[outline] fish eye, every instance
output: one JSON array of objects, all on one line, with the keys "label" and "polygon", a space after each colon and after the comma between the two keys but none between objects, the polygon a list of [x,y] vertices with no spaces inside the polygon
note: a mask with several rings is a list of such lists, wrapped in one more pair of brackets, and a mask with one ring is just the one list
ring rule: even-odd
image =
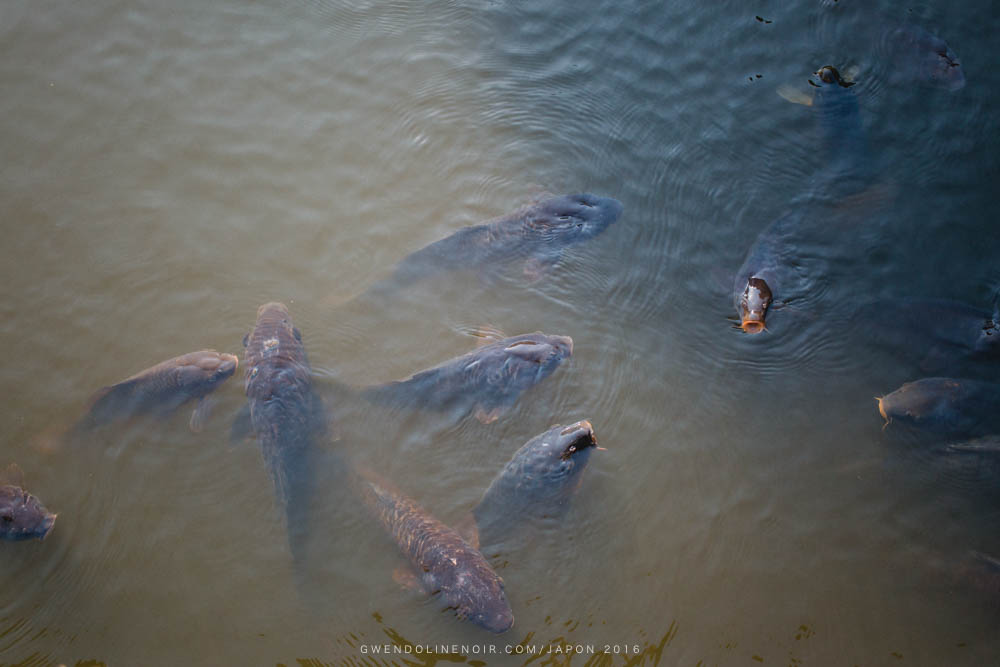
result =
[{"label": "fish eye", "polygon": [[576,445],[572,445],[568,448],[567,452],[571,453],[575,452],[577,448]]}]

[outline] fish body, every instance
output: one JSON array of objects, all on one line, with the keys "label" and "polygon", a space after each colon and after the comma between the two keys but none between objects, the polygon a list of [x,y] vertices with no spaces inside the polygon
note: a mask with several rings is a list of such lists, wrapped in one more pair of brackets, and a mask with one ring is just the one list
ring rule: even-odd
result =
[{"label": "fish body", "polygon": [[7,541],[20,541],[32,539],[44,539],[53,528],[57,516],[48,511],[38,498],[23,489],[23,475],[16,464],[11,464],[0,476],[0,539]]},{"label": "fish body", "polygon": [[[125,418],[148,414],[159,416],[169,415],[182,405],[192,400],[199,400],[199,410],[203,405],[202,399],[219,387],[224,381],[234,374],[238,364],[237,356],[212,350],[201,350],[166,360],[111,386],[103,388],[93,398],[86,414],[77,427],[97,427]],[[197,421],[197,416],[192,419],[193,428]]]},{"label": "fish body", "polygon": [[[844,80],[838,70],[831,66],[824,66],[815,73],[817,81],[812,105],[816,110],[826,161],[824,171],[818,180],[824,190],[833,190],[833,194],[851,194],[867,185],[867,167],[871,161],[868,157],[867,139],[863,129],[859,105],[856,95],[849,89],[853,84]],[[866,180],[862,184],[851,183],[858,180]]]},{"label": "fish body", "polygon": [[455,611],[457,615],[495,633],[506,632],[513,624],[513,614],[505,595],[503,582],[480,552],[463,539],[457,532],[429,514],[417,504],[384,481],[369,472],[360,472],[355,483],[366,506],[382,525],[412,566],[422,587],[428,594],[439,594],[446,605]]},{"label": "fish body", "polygon": [[567,426],[554,426],[523,445],[493,480],[473,512],[480,544],[490,544],[501,537],[514,526],[527,519],[554,515],[563,510],[582,480],[582,473],[596,445],[593,428],[589,421],[584,420]]},{"label": "fish body", "polygon": [[943,377],[930,377],[903,384],[900,388],[878,399],[878,408],[887,425],[897,421],[931,433],[954,435],[974,435],[987,433],[994,429],[1000,429],[1000,384],[978,380]]},{"label": "fish body", "polygon": [[310,367],[300,333],[294,326],[286,306],[280,303],[267,303],[259,308],[254,329],[245,337],[244,386],[248,400],[249,428],[259,442],[264,461],[273,483],[278,504],[285,512],[290,542],[294,556],[308,528],[308,509],[314,486],[313,456],[317,441],[325,431],[323,403],[312,387]]},{"label": "fish body", "polygon": [[438,411],[453,411],[464,415],[473,410],[482,422],[492,421],[514,404],[520,395],[552,374],[564,360],[572,354],[573,343],[570,337],[536,333],[507,338],[481,347],[472,352],[416,374],[407,379],[370,387],[362,391],[362,396],[375,403],[415,409],[426,409]]},{"label": "fish body", "polygon": [[[814,92],[808,102],[817,112],[825,165],[809,188],[813,193],[838,201],[857,195],[867,188],[871,180],[866,137],[862,125],[857,99],[836,68],[825,65],[815,73]],[[803,200],[799,205],[781,215],[761,232],[749,250],[736,276],[734,286],[734,301],[743,331],[752,335],[764,331],[768,312],[775,300],[788,301],[788,287],[795,269],[797,248],[804,232],[803,224],[820,216],[824,221],[830,217],[828,212]]]},{"label": "fish body", "polygon": [[367,293],[388,294],[430,277],[455,270],[473,270],[487,274],[515,261],[523,261],[525,273],[531,278],[536,278],[539,272],[558,260],[564,248],[597,236],[620,217],[624,206],[617,199],[585,193],[546,198],[510,214],[482,224],[466,227],[409,255],[400,261],[390,276],[369,289]]}]

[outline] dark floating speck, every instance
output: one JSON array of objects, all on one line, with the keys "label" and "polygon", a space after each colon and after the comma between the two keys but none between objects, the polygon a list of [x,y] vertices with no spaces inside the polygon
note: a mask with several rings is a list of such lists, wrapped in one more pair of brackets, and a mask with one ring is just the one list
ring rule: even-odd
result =
[{"label": "dark floating speck", "polygon": [[771,20],[767,20],[763,18],[760,16],[755,16],[755,19],[759,22],[766,24],[771,24],[772,22]]}]

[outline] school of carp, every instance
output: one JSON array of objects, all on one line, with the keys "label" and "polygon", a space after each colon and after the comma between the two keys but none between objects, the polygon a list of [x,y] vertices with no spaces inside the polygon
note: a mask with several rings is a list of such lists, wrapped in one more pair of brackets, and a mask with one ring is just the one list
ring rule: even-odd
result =
[{"label": "school of carp", "polygon": [[[316,487],[321,451],[331,446],[331,413],[322,378],[315,377],[306,354],[306,342],[286,305],[275,302],[260,305],[252,329],[244,336],[242,357],[205,349],[163,361],[94,394],[84,413],[60,437],[67,441],[85,441],[90,433],[133,418],[164,418],[192,404],[191,429],[198,432],[209,418],[214,394],[242,366],[246,404],[232,420],[231,439],[255,438],[274,488],[275,503],[282,511],[293,561],[299,562],[312,529],[310,506]],[[342,455],[334,459],[349,490],[410,564],[413,584],[436,596],[459,617],[497,634],[509,630],[515,621],[503,582],[480,550],[515,530],[531,530],[531,517],[562,516],[597,445],[594,426],[587,420],[553,427],[525,442],[497,475],[461,525],[447,526],[384,477]],[[978,377],[949,376],[1000,361],[1000,313],[958,302],[913,300],[863,304],[856,314],[872,327],[872,343],[893,350],[922,350],[912,367],[931,372],[877,398],[876,406],[888,429],[909,428],[946,441],[948,456],[1000,457],[1000,384]],[[385,279],[373,285],[358,298],[392,300],[415,282],[457,271],[510,271],[529,282],[555,268],[569,247],[596,239],[623,216],[623,204],[614,198],[585,193],[544,197],[503,217],[462,229],[405,257]],[[536,332],[490,339],[475,350],[417,372],[407,379],[354,388],[337,387],[338,395],[413,412],[432,411],[489,423],[504,418],[521,396],[554,375],[575,352],[571,336]],[[829,199],[854,197],[871,185],[871,162],[853,82],[831,65],[815,71],[810,95],[784,91],[781,96],[809,106],[816,120],[827,167],[813,186]],[[735,276],[733,299],[741,332],[760,336],[773,326],[771,312],[797,298],[793,248],[826,204],[813,202],[780,212],[752,244]],[[956,91],[966,84],[957,56],[943,40],[909,24],[886,31],[894,71],[942,91]],[[0,538],[10,541],[46,538],[52,531],[57,517],[25,489],[23,472],[14,463],[0,474]]]}]

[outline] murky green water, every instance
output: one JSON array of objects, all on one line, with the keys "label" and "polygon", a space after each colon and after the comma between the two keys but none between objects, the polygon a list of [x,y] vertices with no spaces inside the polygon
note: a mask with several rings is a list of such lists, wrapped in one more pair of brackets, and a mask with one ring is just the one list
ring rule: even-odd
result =
[{"label": "murky green water", "polygon": [[[910,452],[884,432],[872,399],[921,373],[867,346],[864,325],[847,324],[857,305],[871,299],[922,296],[957,299],[989,310],[999,284],[995,36],[1000,27],[990,5],[818,3],[452,3],[6,2],[0,5],[0,200],[2,204],[0,465],[15,460],[59,522],[45,542],[0,544],[0,664],[381,664],[374,647],[415,647],[487,664],[920,665],[991,664],[999,651],[997,582],[969,563],[968,551],[1000,554],[997,478],[942,468],[934,457]],[[594,455],[569,515],[514,548],[487,555],[504,578],[516,621],[511,632],[496,638],[398,586],[391,574],[403,561],[386,535],[335,488],[324,488],[307,590],[297,585],[273,489],[255,443],[229,444],[228,426],[244,399],[239,377],[222,387],[214,421],[199,435],[187,430],[187,414],[107,428],[80,446],[49,452],[38,448],[39,435],[72,421],[93,391],[169,357],[208,347],[238,353],[260,303],[287,303],[318,375],[357,384],[400,378],[472,349],[480,327],[573,336],[572,360],[494,424],[356,405],[341,412],[331,449],[381,472],[447,523],[459,521],[517,447],[552,424],[590,418],[606,451]],[[753,338],[732,329],[732,275],[761,229],[815,190],[823,164],[812,114],[774,94],[779,84],[799,85],[825,63],[852,70],[877,176],[875,200],[862,201],[854,226],[802,244],[806,293]],[[346,303],[408,253],[468,225],[509,212],[543,192],[596,192],[624,202],[622,219],[597,239],[569,250],[555,271],[532,285],[511,274],[485,283],[467,274],[419,285],[389,304]],[[944,37],[960,56],[968,82],[956,92],[897,82],[878,55],[884,23],[912,21]],[[568,644],[586,651],[576,656],[516,654]],[[429,656],[396,654],[393,661],[434,662]]]}]

